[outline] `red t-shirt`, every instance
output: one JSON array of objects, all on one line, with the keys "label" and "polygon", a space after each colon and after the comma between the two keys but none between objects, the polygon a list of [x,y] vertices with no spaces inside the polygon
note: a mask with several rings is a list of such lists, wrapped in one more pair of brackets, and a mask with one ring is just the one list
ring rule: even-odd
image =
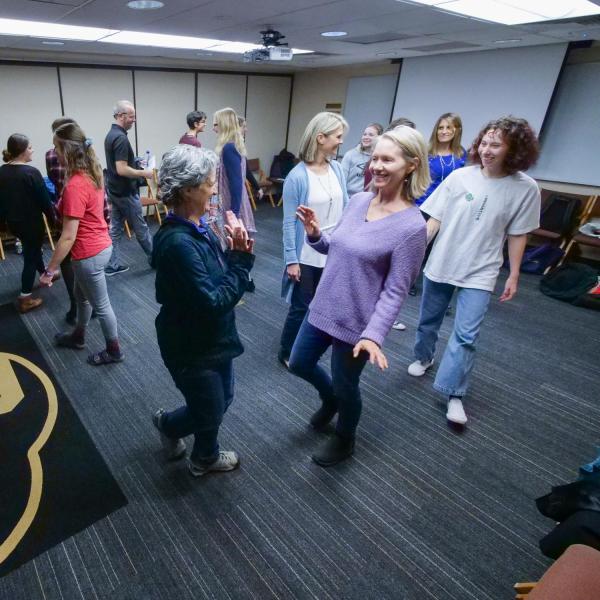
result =
[{"label": "red t-shirt", "polygon": [[80,173],[75,173],[67,182],[64,188],[61,201],[58,206],[59,212],[64,216],[75,218],[79,220],[79,224],[75,242],[72,248],[71,253],[73,260],[80,260],[94,256],[111,245],[111,239],[108,232],[108,225],[104,217],[104,188],[97,189],[89,177]]}]

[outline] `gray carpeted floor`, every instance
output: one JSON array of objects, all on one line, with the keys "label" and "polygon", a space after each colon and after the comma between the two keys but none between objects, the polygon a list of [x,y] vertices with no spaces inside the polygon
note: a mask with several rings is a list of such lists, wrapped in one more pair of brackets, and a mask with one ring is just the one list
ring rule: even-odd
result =
[{"label": "gray carpeted floor", "polygon": [[[243,465],[237,471],[193,480],[182,463],[166,464],[149,414],[159,406],[174,408],[182,401],[159,357],[153,321],[157,312],[152,272],[135,240],[123,243],[132,270],[108,280],[111,297],[118,318],[125,362],[100,369],[85,365],[86,353],[53,347],[53,333],[62,329],[67,296],[62,283],[41,292],[45,305],[24,318],[64,389],[129,500],[129,505],[0,580],[0,596],[3,600],[271,598],[509,599],[514,581],[537,580],[550,563],[539,553],[537,542],[554,524],[537,513],[533,500],[554,485],[574,479],[578,465],[594,457],[599,438],[598,355],[600,336],[597,313],[566,305],[543,296],[537,289],[538,277],[524,275],[517,298],[503,305],[494,299],[483,329],[468,403],[469,427],[462,435],[447,428],[442,400],[431,388],[432,374],[418,380],[407,376],[420,298],[409,298],[401,316],[409,329],[391,332],[384,348],[391,365],[385,375],[368,366],[362,378],[364,409],[354,458],[334,469],[321,469],[308,458],[323,436],[307,429],[307,418],[318,404],[310,386],[288,374],[276,361],[279,334],[287,310],[278,293],[281,279],[280,210],[261,205],[256,215],[259,232],[255,278],[257,289],[237,310],[238,326],[247,351],[236,362],[236,399],[224,421],[220,446],[239,451]],[[0,304],[12,300],[18,290],[21,260],[9,250],[6,261],[0,262]],[[92,321],[87,347],[101,348],[100,326]],[[452,318],[447,317],[441,334],[445,344]]]}]

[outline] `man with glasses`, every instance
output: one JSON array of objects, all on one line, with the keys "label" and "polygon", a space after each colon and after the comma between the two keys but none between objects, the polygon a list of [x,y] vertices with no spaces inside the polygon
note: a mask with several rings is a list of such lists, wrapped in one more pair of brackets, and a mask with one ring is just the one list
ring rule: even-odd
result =
[{"label": "man with glasses", "polygon": [[207,117],[205,113],[201,111],[193,111],[187,114],[186,119],[189,129],[179,140],[179,144],[185,144],[197,147],[201,147],[201,143],[197,138],[198,133],[203,132],[206,124]]},{"label": "man with glasses", "polygon": [[129,267],[120,263],[119,249],[120,241],[123,235],[126,220],[135,233],[138,242],[150,260],[152,249],[152,242],[149,230],[143,216],[138,190],[139,178],[150,178],[154,175],[151,169],[137,169],[135,156],[127,135],[136,120],[135,108],[131,102],[123,100],[117,102],[113,110],[115,121],[104,141],[107,168],[106,173],[106,187],[111,205],[111,219],[110,234],[113,246],[111,258],[105,270],[106,277],[127,271]]}]

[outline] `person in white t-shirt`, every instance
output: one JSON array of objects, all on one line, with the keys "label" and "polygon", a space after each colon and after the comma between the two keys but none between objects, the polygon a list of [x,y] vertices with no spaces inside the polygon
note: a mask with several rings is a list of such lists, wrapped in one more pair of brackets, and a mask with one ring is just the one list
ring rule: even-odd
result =
[{"label": "person in white t-shirt", "polygon": [[453,330],[436,375],[433,387],[448,397],[447,420],[462,425],[468,421],[461,401],[466,392],[474,362],[476,341],[503,261],[503,247],[507,238],[510,272],[500,298],[501,302],[512,300],[517,291],[520,267],[528,233],[539,226],[541,197],[536,181],[522,172],[535,163],[539,154],[538,138],[526,120],[512,117],[504,117],[487,124],[480,132],[470,149],[470,160],[475,165],[455,170],[419,208],[430,216],[427,223],[428,241],[438,235],[424,270],[424,282],[419,321],[414,350],[416,360],[407,369],[411,376],[422,376],[433,364],[438,332],[455,289],[457,293],[456,313]]}]

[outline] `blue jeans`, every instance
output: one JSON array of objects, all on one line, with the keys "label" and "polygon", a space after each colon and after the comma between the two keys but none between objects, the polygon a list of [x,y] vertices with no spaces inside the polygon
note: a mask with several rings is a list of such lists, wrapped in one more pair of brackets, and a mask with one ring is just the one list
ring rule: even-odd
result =
[{"label": "blue jeans", "polygon": [[[290,371],[313,385],[317,390],[324,405],[339,410],[336,432],[343,437],[353,437],[361,415],[362,403],[359,387],[360,376],[368,357],[363,351],[356,359],[352,354],[353,346],[335,338],[308,323],[309,312],[302,323],[291,352],[289,367]],[[330,346],[332,347],[331,364],[331,376],[318,363],[321,357]]]},{"label": "blue jeans", "polygon": [[232,361],[230,360],[212,368],[167,366],[177,387],[185,397],[186,405],[166,414],[161,425],[162,432],[169,438],[181,438],[194,434],[194,444],[191,457],[194,462],[202,464],[211,464],[217,459],[219,454],[218,433],[224,415],[233,400],[234,377]]},{"label": "blue jeans", "polygon": [[152,241],[150,232],[147,224],[143,216],[141,202],[138,194],[122,197],[109,194],[111,206],[111,217],[110,234],[113,246],[112,253],[108,265],[112,269],[121,266],[120,257],[120,244],[124,231],[124,223],[125,219],[134,232],[138,242],[148,257],[151,258],[152,248]]},{"label": "blue jeans", "polygon": [[[453,331],[447,345],[434,382],[435,389],[449,396],[463,397],[466,393],[470,375],[474,363],[476,344],[482,322],[489,306],[491,292],[472,288],[458,288],[457,300]],[[416,359],[425,362],[433,358],[439,330],[455,289],[453,285],[435,282],[423,276],[423,293],[420,308],[420,314],[414,350]]]}]

